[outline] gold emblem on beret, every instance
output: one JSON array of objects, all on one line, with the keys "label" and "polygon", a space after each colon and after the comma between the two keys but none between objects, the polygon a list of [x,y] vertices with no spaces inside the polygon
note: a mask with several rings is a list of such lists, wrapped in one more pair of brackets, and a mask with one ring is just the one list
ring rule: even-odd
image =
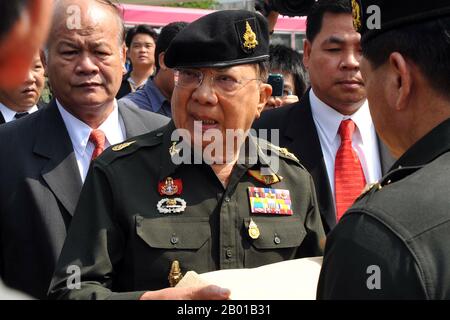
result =
[{"label": "gold emblem on beret", "polygon": [[133,140],[135,141],[132,141],[120,144],[113,147],[112,146],[112,150],[116,152],[119,151],[120,151],[135,143],[137,141]]},{"label": "gold emblem on beret", "polygon": [[243,36],[244,40],[243,46],[247,49],[251,49],[255,48],[258,44],[258,42],[256,38],[256,34],[253,31],[248,21],[246,21],[246,30]]},{"label": "gold emblem on beret", "polygon": [[359,3],[358,4],[357,0],[352,0],[352,9],[353,21],[353,25],[356,31],[360,31],[362,23],[361,22],[361,9]]}]

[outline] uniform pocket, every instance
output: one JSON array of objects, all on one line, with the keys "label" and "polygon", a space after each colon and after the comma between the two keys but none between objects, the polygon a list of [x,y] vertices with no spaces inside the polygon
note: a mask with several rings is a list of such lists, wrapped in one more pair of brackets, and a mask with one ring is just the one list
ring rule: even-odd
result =
[{"label": "uniform pocket", "polygon": [[189,217],[189,218],[172,215],[163,216],[156,218],[149,218],[138,215],[135,218],[135,223],[136,235],[133,242],[129,247],[128,253],[131,257],[134,275],[135,287],[139,289],[152,290],[163,288],[169,286],[168,277],[171,267],[174,261],[178,261],[183,274],[192,269],[198,273],[210,271],[212,263],[211,254],[211,244],[210,239],[211,235],[209,218]]},{"label": "uniform pocket", "polygon": [[[249,268],[257,267],[263,265],[296,258],[299,249],[306,235],[307,234],[302,221],[299,217],[273,216],[254,216],[244,219],[244,237],[249,240],[245,253],[244,267]],[[258,239],[252,239],[248,234],[248,229],[251,219],[257,226],[260,233]]]},{"label": "uniform pocket", "polygon": [[158,249],[181,249],[200,249],[211,236],[210,226],[208,217],[204,218],[185,218],[177,217],[150,219],[143,218],[142,216],[136,216],[136,229],[137,235],[151,247]]}]

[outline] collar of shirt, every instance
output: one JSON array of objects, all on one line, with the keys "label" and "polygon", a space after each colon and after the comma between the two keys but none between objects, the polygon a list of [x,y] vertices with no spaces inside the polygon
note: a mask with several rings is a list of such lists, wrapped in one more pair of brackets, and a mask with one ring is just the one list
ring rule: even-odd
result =
[{"label": "collar of shirt", "polygon": [[150,108],[152,112],[158,113],[166,99],[159,89],[156,87],[152,80],[148,80],[144,87],[145,88],[143,88],[150,101]]},{"label": "collar of shirt", "polygon": [[357,127],[355,134],[359,134],[363,144],[370,143],[372,134],[374,134],[374,128],[370,113],[368,106],[367,99],[358,111],[351,115],[343,115],[319,99],[311,88],[310,95],[311,108],[313,117],[317,124],[321,129],[330,145],[334,144],[338,140],[340,145],[340,140],[338,132],[341,121],[348,119],[352,119],[355,123]]},{"label": "collar of shirt", "polygon": [[[67,129],[74,148],[75,152],[81,155],[85,154],[89,139],[90,134],[92,130],[88,125],[75,117],[71,114],[62,106],[58,100],[56,100],[57,105]],[[116,99],[114,102],[114,106],[113,110],[104,122],[97,128],[104,132],[106,137],[105,148],[111,145],[119,143],[123,141],[125,137],[120,124],[118,108]]]},{"label": "collar of shirt", "polygon": [[134,92],[141,88],[147,83],[148,79],[144,80],[138,87],[137,85],[133,79],[131,78],[131,74],[127,79],[127,80],[129,83],[132,89],[132,92]]},{"label": "collar of shirt", "polygon": [[159,113],[171,117],[170,103],[166,103],[168,104],[167,111],[164,105],[167,100],[161,92],[155,85],[151,79],[149,79],[143,88],[143,89],[129,94],[121,99],[126,99],[131,101],[135,104],[140,108],[146,110],[156,113]]},{"label": "collar of shirt", "polygon": [[[11,121],[14,120],[14,117],[17,112],[13,110],[1,103],[0,104],[0,111],[2,114],[6,123]],[[26,112],[30,113],[30,114],[35,112],[39,110],[38,109],[36,105],[35,105],[28,110]]]}]

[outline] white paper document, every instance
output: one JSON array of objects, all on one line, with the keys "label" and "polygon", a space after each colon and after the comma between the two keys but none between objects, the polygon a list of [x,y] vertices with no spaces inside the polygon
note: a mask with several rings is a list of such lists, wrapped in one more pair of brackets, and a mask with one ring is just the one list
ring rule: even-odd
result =
[{"label": "white paper document", "polygon": [[322,257],[311,257],[280,262],[250,269],[228,269],[199,274],[194,271],[188,271],[177,285],[177,287],[183,287],[198,286],[210,284],[214,284],[231,290],[231,299],[236,300],[315,300],[318,280],[322,263]]}]

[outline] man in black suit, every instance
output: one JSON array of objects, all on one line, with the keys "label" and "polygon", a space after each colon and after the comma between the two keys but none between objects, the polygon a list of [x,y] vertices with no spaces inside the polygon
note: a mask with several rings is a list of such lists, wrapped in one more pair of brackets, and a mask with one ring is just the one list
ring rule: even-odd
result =
[{"label": "man in black suit", "polygon": [[[304,64],[309,72],[311,87],[298,103],[285,107],[265,112],[253,126],[257,129],[279,129],[279,145],[286,147],[297,156],[313,177],[319,202],[324,228],[328,233],[336,224],[350,202],[336,210],[335,160],[342,141],[339,128],[344,120],[352,120],[355,130],[352,139],[352,146],[358,157],[362,173],[361,182],[370,183],[380,179],[383,173],[387,171],[394,160],[379,141],[374,129],[366,100],[366,94],[359,67],[361,57],[360,36],[353,27],[351,5],[349,0],[320,0],[312,7],[307,20],[307,39],[304,44]],[[351,195],[353,201],[363,189],[364,183],[360,183],[360,190],[356,195]]]},{"label": "man in black suit", "polygon": [[[33,53],[39,48],[47,34],[50,21],[47,16],[51,8],[51,2],[47,0],[11,0],[0,2],[0,89],[5,90],[13,88],[22,82],[32,63]],[[11,299],[26,299],[28,297],[4,286],[0,279],[0,300]],[[14,60],[14,64],[10,63]]]},{"label": "man in black suit", "polygon": [[0,124],[16,120],[37,111],[40,107],[39,103],[38,103],[45,84],[45,76],[44,67],[41,60],[40,53],[36,52],[32,64],[24,81],[17,87],[10,89],[0,89]]},{"label": "man in black suit", "polygon": [[[0,215],[0,273],[6,284],[39,298],[45,298],[55,264],[60,252],[91,160],[107,147],[120,142],[127,138],[153,130],[168,122],[168,118],[138,109],[118,105],[114,98],[120,85],[125,54],[123,43],[123,26],[121,18],[113,4],[106,1],[63,0],[57,3],[54,9],[54,20],[47,46],[46,64],[50,82],[56,99],[46,107],[20,120],[3,125],[0,129],[0,147],[4,156],[0,160]],[[77,20],[67,14],[71,12],[79,13]]]}]

